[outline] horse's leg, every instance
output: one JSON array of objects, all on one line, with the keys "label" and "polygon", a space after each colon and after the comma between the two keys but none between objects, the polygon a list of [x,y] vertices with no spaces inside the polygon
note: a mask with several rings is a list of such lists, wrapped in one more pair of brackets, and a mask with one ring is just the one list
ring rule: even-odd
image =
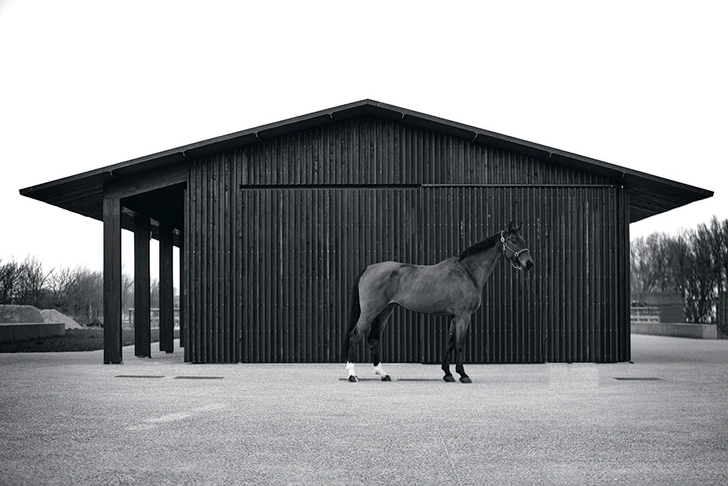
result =
[{"label": "horse's leg", "polygon": [[349,374],[349,381],[358,382],[353,362],[349,360],[350,347],[357,345],[363,336],[369,336],[371,325],[389,305],[396,290],[396,277],[398,265],[391,262],[385,262],[368,266],[359,276],[352,292],[352,304],[350,318],[350,330],[345,340],[344,347],[344,356],[347,363],[346,367]]},{"label": "horse's leg", "polygon": [[362,334],[359,328],[368,326],[368,323],[363,326],[358,325],[348,334],[348,351],[346,359],[346,368],[348,375],[348,381],[353,382],[357,382],[358,378],[356,373],[354,360],[351,357],[352,352],[352,348],[356,347],[361,339]]},{"label": "horse's leg", "polygon": [[442,366],[441,367],[445,374],[443,378],[445,382],[454,382],[455,380],[450,371],[450,366],[449,357],[451,353],[455,348],[455,322],[456,321],[452,320],[449,327],[448,343],[448,347],[443,358]]},{"label": "horse's leg", "polygon": [[470,315],[467,316],[456,318],[455,323],[455,343],[456,365],[456,371],[460,376],[460,381],[463,383],[470,383],[472,382],[469,376],[465,373],[463,365],[464,345],[466,335],[468,331],[470,320]]},{"label": "horse's leg", "polygon": [[[374,331],[373,326],[381,327],[379,321],[379,315],[384,313],[386,309],[382,310],[382,306],[378,309],[374,311],[368,310],[362,310],[361,314],[356,325],[349,334],[349,356],[351,353],[351,348],[357,346],[363,336],[371,336]],[[346,367],[348,374],[348,380],[351,382],[357,382],[358,378],[356,374],[354,361],[347,358]],[[378,360],[378,348],[377,350],[377,362]],[[381,331],[376,331],[377,335]],[[376,338],[378,342],[379,337]]]},{"label": "horse's leg", "polygon": [[380,312],[374,320],[370,331],[367,338],[370,349],[375,374],[379,375],[382,381],[391,381],[391,377],[384,370],[380,361],[380,344],[381,334],[384,329],[389,318],[394,308],[394,304],[389,304],[385,309]]},{"label": "horse's leg", "polygon": [[353,382],[357,382],[358,378],[356,373],[354,361],[351,359],[352,349],[358,345],[363,335],[367,333],[372,321],[371,316],[362,313],[359,318],[355,327],[350,332],[348,336],[348,344],[349,348],[346,360],[346,367],[348,374],[348,381]]},{"label": "horse's leg", "polygon": [[366,270],[364,270],[358,276],[353,287],[351,297],[351,307],[348,332],[346,332],[342,348],[342,360],[346,363],[346,367],[348,374],[348,381],[353,382],[357,382],[358,380],[355,369],[355,365],[352,359],[352,347],[356,346],[369,325],[372,317],[366,312],[362,312],[359,286],[361,278]]}]

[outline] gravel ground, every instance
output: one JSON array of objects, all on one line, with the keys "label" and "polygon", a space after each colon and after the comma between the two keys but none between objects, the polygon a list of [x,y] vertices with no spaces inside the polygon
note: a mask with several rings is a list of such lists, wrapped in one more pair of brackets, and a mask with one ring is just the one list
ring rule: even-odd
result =
[{"label": "gravel ground", "polygon": [[358,365],[361,382],[348,384],[343,365],[193,365],[183,363],[180,353],[168,355],[156,351],[153,359],[134,359],[132,347],[124,348],[125,365],[102,365],[102,352],[0,354],[0,484],[19,484],[455,484],[728,484],[728,341],[707,341],[632,335],[634,364],[467,365],[473,384],[443,383],[437,365],[391,364],[386,367],[396,380],[390,383],[375,381],[369,365]]}]

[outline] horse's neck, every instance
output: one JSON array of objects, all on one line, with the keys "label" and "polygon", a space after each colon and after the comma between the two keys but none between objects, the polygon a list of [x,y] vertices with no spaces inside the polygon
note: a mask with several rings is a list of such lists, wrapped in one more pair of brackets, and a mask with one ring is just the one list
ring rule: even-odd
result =
[{"label": "horse's neck", "polygon": [[487,279],[495,268],[495,265],[502,255],[501,249],[497,243],[493,247],[468,257],[462,260],[463,265],[468,269],[473,276],[476,282],[482,287]]}]

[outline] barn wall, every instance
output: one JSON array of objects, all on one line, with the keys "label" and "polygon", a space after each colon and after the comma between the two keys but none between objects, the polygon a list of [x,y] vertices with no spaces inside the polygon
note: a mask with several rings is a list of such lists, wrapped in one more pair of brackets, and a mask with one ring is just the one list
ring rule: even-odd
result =
[{"label": "barn wall", "polygon": [[[627,192],[597,176],[421,129],[375,118],[357,118],[201,158],[191,164],[186,203],[189,224],[185,233],[188,295],[185,360],[197,362],[337,362],[354,279],[366,265],[383,260],[430,264],[451,256],[502,228],[511,219],[524,220],[524,233],[537,265],[532,272],[520,273],[503,264],[493,274],[486,287],[483,309],[475,313],[465,356],[469,362],[490,363],[561,361],[621,361],[629,359],[627,264],[628,253]],[[393,314],[382,342],[384,361],[439,362],[448,330],[444,318],[424,316],[400,309]]]},{"label": "barn wall", "polygon": [[372,117],[360,117],[279,137],[260,144],[250,145],[228,153],[243,166],[242,183],[250,186],[271,185],[346,185],[378,184],[385,185],[434,184],[609,184],[608,180],[600,176],[564,166],[551,165],[536,159],[388,120]]},{"label": "barn wall", "polygon": [[[410,259],[419,253],[418,222],[418,191],[403,189],[255,189],[243,191],[243,221],[250,222],[242,240],[244,253],[242,260],[243,287],[252,291],[244,293],[242,321],[251,324],[244,329],[243,361],[287,362],[337,361],[349,304],[350,294],[356,275],[369,263],[386,259]],[[393,331],[397,337],[396,361],[416,361],[417,319],[413,313],[397,312],[393,319]],[[264,341],[256,338],[262,335],[268,337]]]}]

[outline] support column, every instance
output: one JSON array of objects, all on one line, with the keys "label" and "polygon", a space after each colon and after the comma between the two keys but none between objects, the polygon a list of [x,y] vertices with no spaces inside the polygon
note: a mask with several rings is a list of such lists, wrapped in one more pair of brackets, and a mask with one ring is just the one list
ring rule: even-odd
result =
[{"label": "support column", "polygon": [[169,353],[174,352],[174,315],[173,260],[173,227],[162,224],[159,229],[160,239],[159,243],[160,253],[160,273],[159,277],[160,299],[160,320],[159,324],[160,332],[160,350]]},{"label": "support column", "polygon": [[148,217],[137,215],[134,219],[134,322],[135,357],[151,357],[151,333],[150,310],[150,237],[151,223]]},{"label": "support column", "polygon": [[190,253],[191,241],[192,243],[190,227],[191,213],[190,192],[187,186],[184,190],[184,221],[183,226],[180,265],[180,271],[183,276],[183,281],[180,291],[181,300],[180,302],[184,311],[180,313],[183,319],[184,331],[184,362],[192,362],[192,353],[195,340],[192,333],[194,325],[191,321],[192,314],[191,309],[191,299],[189,294],[190,286],[191,268],[193,259]]},{"label": "support column", "polygon": [[104,269],[103,280],[104,346],[104,364],[118,364],[122,362],[122,279],[121,224],[121,204],[119,198],[105,197],[103,203],[103,248]]},{"label": "support column", "polygon": [[179,302],[180,324],[180,347],[185,347],[185,330],[186,326],[185,317],[186,319],[185,310],[186,297],[185,293],[186,291],[185,274],[185,259],[184,255],[185,253],[184,246],[185,244],[183,235],[180,235],[179,260]]}]

